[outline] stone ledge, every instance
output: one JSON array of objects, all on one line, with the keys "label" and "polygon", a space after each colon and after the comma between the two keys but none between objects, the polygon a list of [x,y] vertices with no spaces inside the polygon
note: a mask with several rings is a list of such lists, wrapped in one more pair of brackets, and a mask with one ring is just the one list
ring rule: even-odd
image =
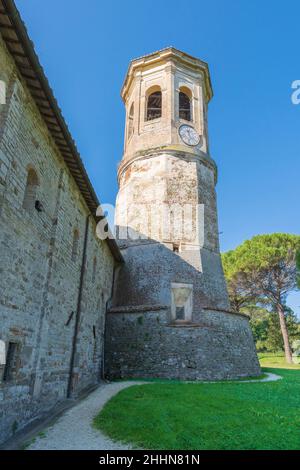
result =
[{"label": "stone ledge", "polygon": [[[141,313],[153,311],[168,310],[170,307],[167,305],[140,305],[134,306],[123,306],[113,307],[108,310],[107,313],[125,314],[128,313]],[[244,317],[249,320],[249,316],[245,314],[240,312],[236,312],[231,310],[212,307],[206,307],[202,307],[202,310],[209,310],[222,313],[227,314]],[[194,326],[195,327],[211,327],[210,325],[197,323],[187,322],[189,323],[183,323],[179,324],[173,323],[168,324],[168,326],[179,327],[185,327],[189,326],[190,327]]]},{"label": "stone ledge", "polygon": [[140,313],[152,311],[167,310],[169,307],[166,305],[139,305],[137,306],[127,306],[113,307],[109,309],[107,313],[117,313],[115,314],[122,313]]},{"label": "stone ledge", "polygon": [[130,159],[124,158],[119,164],[117,175],[118,181],[120,184],[120,178],[124,171],[134,162],[138,160],[142,160],[147,159],[154,158],[161,154],[166,154],[179,158],[184,158],[184,160],[194,161],[198,161],[203,164],[207,167],[214,171],[215,175],[215,184],[217,181],[217,167],[215,161],[207,154],[201,151],[196,155],[192,152],[187,149],[183,150],[180,148],[176,148],[176,146],[170,146],[166,145],[166,146],[157,147],[136,152]]},{"label": "stone ledge", "polygon": [[170,323],[164,326],[174,328],[208,328],[217,330],[218,329],[213,326],[208,324],[201,323],[186,322],[182,323]]},{"label": "stone ledge", "polygon": [[223,313],[228,314],[234,315],[237,316],[241,316],[249,320],[250,318],[248,315],[240,312],[236,312],[231,310],[215,308],[216,307],[202,307],[203,310],[209,310]]}]

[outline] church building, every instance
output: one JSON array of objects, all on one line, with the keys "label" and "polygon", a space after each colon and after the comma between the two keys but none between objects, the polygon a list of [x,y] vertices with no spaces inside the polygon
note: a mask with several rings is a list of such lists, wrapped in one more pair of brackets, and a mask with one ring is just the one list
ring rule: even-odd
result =
[{"label": "church building", "polygon": [[248,317],[231,311],[220,257],[215,186],[217,182],[217,168],[209,150],[207,112],[212,89],[207,63],[171,47],[131,61],[121,92],[126,109],[126,122],[124,154],[118,169],[119,190],[116,203],[116,236],[100,237],[97,228],[105,218],[78,151],[13,0],[0,0],[0,443],[32,424],[94,389],[102,380],[131,377],[152,377],[187,380],[216,380],[258,375],[260,371]]}]

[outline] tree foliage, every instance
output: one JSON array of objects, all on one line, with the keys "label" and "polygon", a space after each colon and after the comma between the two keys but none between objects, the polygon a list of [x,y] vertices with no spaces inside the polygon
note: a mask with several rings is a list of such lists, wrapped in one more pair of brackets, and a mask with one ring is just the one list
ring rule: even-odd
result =
[{"label": "tree foliage", "polygon": [[275,233],[268,235],[258,235],[240,245],[236,249],[223,254],[222,258],[224,270],[228,285],[228,290],[232,307],[238,310],[248,305],[260,303],[271,308],[272,310],[277,312],[287,361],[292,362],[291,350],[289,342],[289,336],[286,321],[286,300],[288,293],[295,289],[297,285],[296,266],[296,254],[300,249],[300,236],[281,233]]},{"label": "tree foliage", "polygon": [[[245,307],[242,311],[250,316],[250,324],[258,352],[278,352],[284,349],[283,339],[280,328],[279,318],[276,312],[268,310],[262,307]],[[287,308],[285,317],[289,336],[291,343],[300,338],[300,323],[293,311]]]},{"label": "tree foliage", "polygon": [[299,289],[300,287],[300,250],[299,250],[296,255],[296,259],[297,273],[297,283]]}]

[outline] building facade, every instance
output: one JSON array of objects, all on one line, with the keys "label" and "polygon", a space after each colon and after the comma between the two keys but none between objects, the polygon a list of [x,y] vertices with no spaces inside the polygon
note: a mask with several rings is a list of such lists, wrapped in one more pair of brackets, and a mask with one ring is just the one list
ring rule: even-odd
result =
[{"label": "building facade", "polygon": [[69,397],[74,397],[98,383],[103,373],[104,330],[106,306],[111,296],[114,267],[121,259],[117,246],[97,238],[95,212],[99,203],[95,197],[56,108],[55,104],[43,82],[43,77],[26,38],[26,32],[11,2],[0,3],[0,81],[5,84],[5,99],[0,107],[0,340],[5,344],[6,364],[0,365],[0,442],[7,438],[33,420],[48,412],[59,402]]}]

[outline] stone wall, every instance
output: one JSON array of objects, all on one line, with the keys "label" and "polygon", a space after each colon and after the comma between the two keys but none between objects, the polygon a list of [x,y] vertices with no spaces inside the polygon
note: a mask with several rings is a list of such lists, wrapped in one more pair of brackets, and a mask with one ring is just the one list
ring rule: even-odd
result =
[{"label": "stone wall", "polygon": [[[219,308],[228,309],[229,305],[225,281],[219,254],[205,249],[192,250],[179,253],[175,253],[165,245],[150,241],[143,243],[137,243],[121,250],[125,261],[118,274],[113,302],[113,306],[140,305],[171,305],[171,283],[186,283],[193,284],[193,319],[198,322],[198,316],[204,306],[212,306]],[[198,257],[203,267],[203,273],[194,267],[195,261]]]},{"label": "stone wall", "polygon": [[[89,211],[73,179],[47,129],[0,36],[0,77],[7,85],[7,103],[0,106],[0,319],[0,339],[18,344],[12,377],[8,381],[3,381],[3,366],[0,370],[0,441],[4,440],[33,419],[48,410],[60,400],[66,398],[78,297],[86,221]],[[98,381],[102,367],[104,323],[106,304],[111,294],[114,261],[106,243],[98,240],[95,235],[95,222],[91,216],[87,242],[87,261],[84,271],[80,324],[74,365],[73,390],[75,395]],[[43,205],[42,211],[24,209],[23,204],[28,168],[34,168],[38,177],[37,198]],[[75,229],[79,232],[77,256],[72,258],[73,233]]]},{"label": "stone wall", "polygon": [[169,307],[159,306],[150,310],[145,307],[137,307],[115,308],[108,314],[106,336],[105,372],[109,378],[145,377],[157,377],[169,379],[204,380],[212,380],[231,379],[248,376],[255,376],[260,374],[260,368],[257,357],[248,318],[242,315],[222,311],[204,310],[199,314],[199,322],[183,326],[172,323]]}]

